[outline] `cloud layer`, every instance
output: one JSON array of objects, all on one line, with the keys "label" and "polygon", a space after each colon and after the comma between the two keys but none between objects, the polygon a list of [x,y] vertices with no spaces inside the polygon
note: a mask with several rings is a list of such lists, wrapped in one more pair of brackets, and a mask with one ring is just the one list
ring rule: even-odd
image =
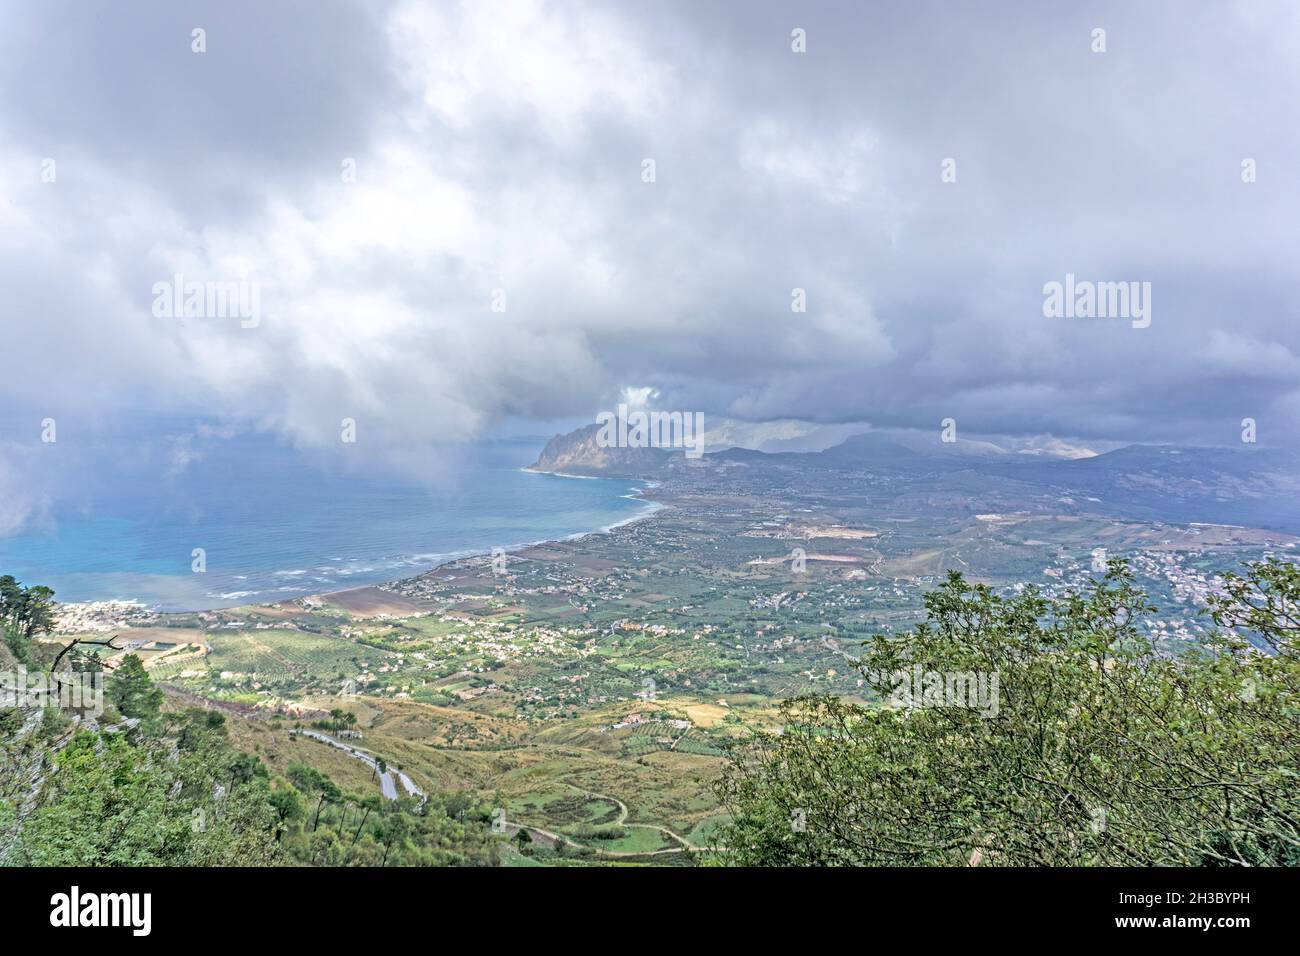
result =
[{"label": "cloud layer", "polygon": [[[0,394],[15,441],[46,415],[123,420],[162,413],[274,431],[305,447],[336,448],[343,417],[381,457],[425,468],[434,449],[478,436],[502,421],[591,420],[628,389],[655,388],[662,406],[754,421],[790,418],[933,429],[950,416],[967,432],[1109,440],[1232,442],[1249,415],[1266,443],[1300,439],[1300,243],[1296,242],[1300,13],[1292,3],[1096,5],[1077,11],[1033,3],[998,5],[825,3],[805,11],[784,3],[501,3],[160,3],[10,5],[0,40],[0,278],[6,358]],[[1042,286],[1065,277],[1152,282],[1153,322],[1044,318]],[[151,309],[154,284],[180,274],[192,280],[258,283],[263,314],[253,329],[229,318],[157,318]],[[793,28],[806,30],[807,53],[791,51]],[[206,30],[206,53],[191,52],[193,28]],[[791,311],[793,289],[806,290],[807,311]],[[1106,30],[1106,53],[1093,53],[1093,29]],[[1255,160],[1257,182],[1241,181],[1245,158]],[[940,180],[946,158],[955,160],[956,182]],[[42,182],[43,160],[54,159],[55,182]]]}]

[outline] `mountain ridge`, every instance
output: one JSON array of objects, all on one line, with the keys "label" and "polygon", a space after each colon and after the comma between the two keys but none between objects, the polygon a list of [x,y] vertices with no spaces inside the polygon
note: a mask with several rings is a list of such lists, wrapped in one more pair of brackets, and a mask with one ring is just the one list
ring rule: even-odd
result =
[{"label": "mountain ridge", "polygon": [[872,483],[874,476],[915,491],[955,491],[975,501],[1021,497],[1103,512],[1174,521],[1203,521],[1289,530],[1300,530],[1300,455],[1290,449],[1135,443],[1089,457],[1055,458],[1020,454],[986,442],[946,441],[915,434],[878,431],[856,434],[821,452],[767,452],[732,447],[690,462],[678,449],[601,447],[597,441],[598,426],[594,424],[551,439],[531,468],[538,471],[596,477],[662,479],[688,468],[710,470],[722,467],[773,468],[773,472],[804,471],[809,479],[838,473],[843,481]]}]

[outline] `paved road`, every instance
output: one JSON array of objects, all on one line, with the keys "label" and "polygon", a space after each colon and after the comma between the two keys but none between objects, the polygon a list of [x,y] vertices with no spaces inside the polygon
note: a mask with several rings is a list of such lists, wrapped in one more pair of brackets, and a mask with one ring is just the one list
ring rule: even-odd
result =
[{"label": "paved road", "polygon": [[[617,805],[619,814],[616,825],[657,830],[679,844],[679,846],[651,851],[615,851],[598,849],[577,842],[567,836],[529,824],[511,821],[506,823],[505,833],[512,835],[520,829],[527,830],[533,835],[552,843],[561,842],[576,849],[594,851],[597,857],[615,859],[677,854],[688,852],[707,852],[710,848],[696,846],[668,828],[650,824],[627,823],[628,807],[620,800],[609,795],[596,793],[568,784],[588,796],[609,801]],[[318,731],[307,729],[293,729],[291,733],[304,735],[340,749],[376,770],[377,758],[368,752]],[[408,794],[424,798],[424,794],[404,772],[389,769],[379,775],[382,794],[388,799],[397,800],[396,782],[400,782]]]},{"label": "paved road", "polygon": [[[399,782],[408,795],[424,798],[425,794],[404,772],[390,768],[378,774],[382,794],[387,799],[394,800],[398,799],[397,782]],[[300,728],[290,731],[296,734],[304,735],[342,750],[377,771],[378,767],[378,758],[366,751],[338,740],[318,731]]]}]

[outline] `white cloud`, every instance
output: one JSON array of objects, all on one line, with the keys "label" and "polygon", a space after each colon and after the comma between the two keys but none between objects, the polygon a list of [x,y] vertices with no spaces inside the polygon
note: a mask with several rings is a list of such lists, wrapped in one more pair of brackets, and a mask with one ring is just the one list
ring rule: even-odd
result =
[{"label": "white cloud", "polygon": [[[9,353],[0,399],[25,415],[162,412],[276,429],[298,444],[336,449],[340,418],[355,417],[367,448],[424,467],[438,445],[471,438],[502,419],[585,418],[613,405],[628,382],[655,392],[658,405],[725,417],[926,427],[951,414],[968,430],[1174,440],[1221,434],[1225,408],[1285,421],[1300,345],[1293,305],[1300,282],[1293,231],[1300,195],[1285,166],[1300,149],[1300,128],[1275,121],[1300,94],[1295,16],[1177,11],[1181,42],[1161,32],[1168,8],[1115,8],[1112,54],[1075,57],[1072,17],[1027,9],[1013,34],[988,15],[954,10],[942,24],[910,11],[881,18],[850,4],[809,11],[810,53],[790,54],[782,6],[756,4],[742,17],[688,5],[437,4],[349,5],[347,19],[289,18],[299,51],[277,46],[279,33],[221,27],[228,49],[201,63],[184,51],[139,74],[132,54],[167,43],[167,13],[132,8],[86,36],[79,21],[50,30],[45,5],[25,7],[0,45],[0,74],[10,79],[41,70],[42,84],[0,106],[9,141],[0,156],[0,269]],[[1148,331],[1043,320],[1040,286],[1066,273],[1154,282],[1156,313]],[[149,288],[179,272],[196,279],[257,281],[264,292],[262,323],[152,317]],[[1261,181],[1246,187],[1236,176],[1242,154],[1260,159]],[[59,182],[39,183],[39,160],[57,153]],[[1183,56],[1186,43],[1216,45],[1210,63]],[[939,161],[958,158],[958,183],[940,183]],[[640,160],[657,158],[657,182],[640,181]],[[792,288],[807,289],[808,312],[790,311]],[[357,160],[357,182],[339,180],[344,157]],[[491,311],[493,289],[506,291],[506,312]],[[206,8],[215,25],[238,10]]]}]

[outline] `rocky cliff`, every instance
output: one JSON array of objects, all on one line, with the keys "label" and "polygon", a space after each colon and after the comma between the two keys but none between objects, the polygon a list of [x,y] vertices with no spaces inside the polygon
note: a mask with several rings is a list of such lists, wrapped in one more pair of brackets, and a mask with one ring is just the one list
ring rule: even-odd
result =
[{"label": "rocky cliff", "polygon": [[534,470],[552,473],[591,476],[637,478],[653,477],[663,470],[674,453],[665,449],[604,447],[596,441],[601,426],[592,424],[565,435],[557,435],[549,441],[534,464],[530,467]]}]

